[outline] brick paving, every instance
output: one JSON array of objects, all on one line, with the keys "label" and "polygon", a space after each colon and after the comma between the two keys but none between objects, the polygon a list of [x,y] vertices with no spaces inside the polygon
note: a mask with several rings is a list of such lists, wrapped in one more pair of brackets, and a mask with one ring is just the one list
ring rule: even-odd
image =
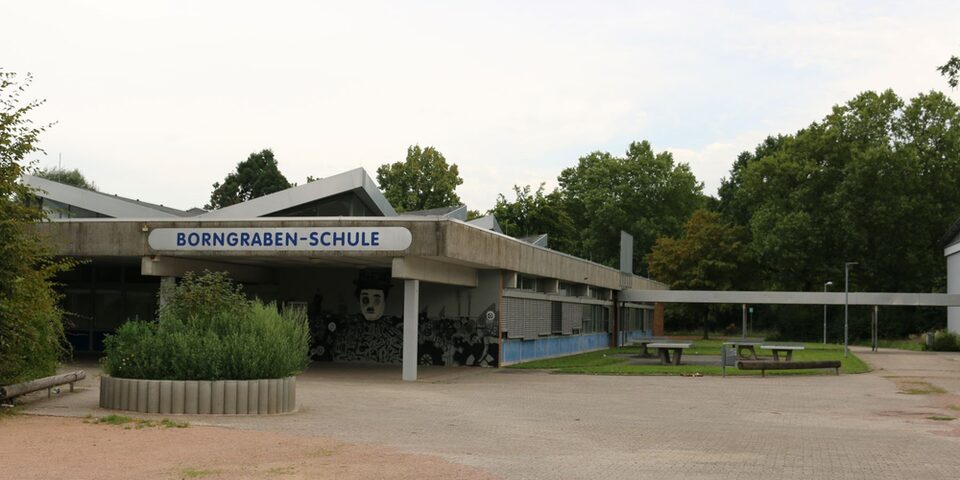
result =
[{"label": "brick paving", "polygon": [[[334,438],[345,441],[383,445],[406,452],[432,454],[512,479],[693,479],[748,478],[849,479],[960,479],[960,420],[948,422],[927,419],[932,415],[960,416],[950,405],[960,405],[960,355],[885,351],[874,354],[860,348],[858,355],[876,368],[870,374],[756,378],[680,377],[621,377],[564,375],[504,369],[422,368],[419,383],[402,383],[398,367],[320,365],[298,379],[298,413],[271,417],[202,417],[197,423]],[[95,382],[85,392],[31,403],[29,412],[65,415],[106,414],[96,408]],[[898,392],[897,382],[905,379],[926,381],[948,392],[936,395],[908,395]]]}]

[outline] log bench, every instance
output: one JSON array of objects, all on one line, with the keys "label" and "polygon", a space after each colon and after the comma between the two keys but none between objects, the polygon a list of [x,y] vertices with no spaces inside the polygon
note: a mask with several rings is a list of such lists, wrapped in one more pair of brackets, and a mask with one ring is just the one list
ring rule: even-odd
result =
[{"label": "log bench", "polygon": [[804,369],[829,368],[835,369],[835,373],[839,376],[839,369],[842,363],[838,360],[786,362],[765,360],[741,360],[736,363],[739,370],[761,370],[762,376],[765,376],[765,370],[781,370]]},{"label": "log bench", "polygon": [[0,400],[9,401],[19,396],[36,391],[47,389],[48,398],[51,396],[51,389],[57,386],[69,383],[70,391],[74,392],[74,383],[86,378],[86,373],[80,370],[64,374],[47,377],[25,382],[4,386],[0,386]]}]

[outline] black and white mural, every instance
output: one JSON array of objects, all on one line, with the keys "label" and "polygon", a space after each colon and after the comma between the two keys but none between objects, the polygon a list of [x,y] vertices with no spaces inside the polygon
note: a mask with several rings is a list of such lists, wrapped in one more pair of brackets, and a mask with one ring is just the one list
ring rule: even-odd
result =
[{"label": "black and white mural", "polygon": [[[402,360],[402,341],[403,323],[402,318],[394,316],[383,316],[373,321],[368,320],[361,314],[342,316],[330,314],[321,314],[311,319],[313,342],[311,353],[314,360],[348,362],[352,361],[400,364]],[[419,317],[419,364],[424,365],[496,366],[499,359],[496,314],[492,304],[478,319],[462,318],[427,318],[424,314]]]},{"label": "black and white mural", "polygon": [[[384,314],[384,307],[390,294],[391,281],[389,270],[367,269],[360,271],[354,293],[360,313],[331,313],[323,308],[323,295],[318,291],[308,309],[313,340],[311,355],[317,361],[366,362],[400,364],[402,360],[403,321],[401,317]],[[432,319],[427,315],[430,305],[422,299],[424,309],[419,318],[419,361],[420,365],[497,366],[499,355],[497,310],[495,304],[491,304],[476,318],[464,317],[448,318],[442,308]]]}]

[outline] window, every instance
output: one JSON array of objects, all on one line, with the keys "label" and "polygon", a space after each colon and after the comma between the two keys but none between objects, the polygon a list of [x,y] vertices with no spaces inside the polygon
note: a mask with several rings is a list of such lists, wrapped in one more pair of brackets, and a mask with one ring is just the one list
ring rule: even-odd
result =
[{"label": "window", "polygon": [[518,275],[517,284],[517,288],[521,290],[538,291],[538,278],[522,275]]}]

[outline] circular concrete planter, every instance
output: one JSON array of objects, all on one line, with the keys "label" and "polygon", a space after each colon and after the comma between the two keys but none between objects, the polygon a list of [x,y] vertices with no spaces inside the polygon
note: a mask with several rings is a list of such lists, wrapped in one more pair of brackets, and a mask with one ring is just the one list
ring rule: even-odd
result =
[{"label": "circular concrete planter", "polygon": [[296,406],[295,385],[296,376],[276,379],[243,380],[193,381],[128,379],[102,375],[100,385],[100,408],[134,411],[144,413],[173,414],[271,414],[293,412]]}]

